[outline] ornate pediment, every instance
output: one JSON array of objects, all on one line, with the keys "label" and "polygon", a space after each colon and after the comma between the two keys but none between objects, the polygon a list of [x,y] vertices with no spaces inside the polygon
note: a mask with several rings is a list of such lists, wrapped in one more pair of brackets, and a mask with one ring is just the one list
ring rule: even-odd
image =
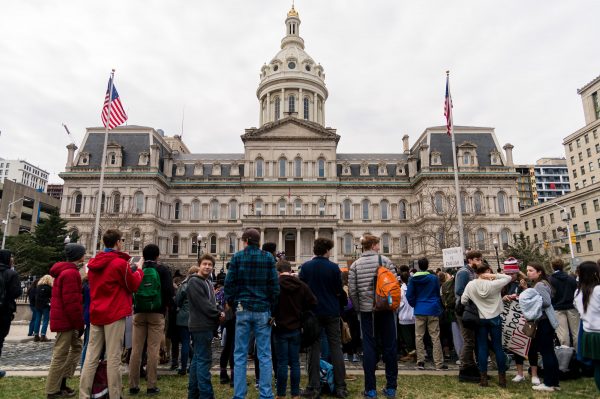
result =
[{"label": "ornate pediment", "polygon": [[246,133],[241,136],[243,142],[254,141],[331,141],[338,142],[340,138],[335,129],[325,128],[317,123],[290,116],[274,122],[268,123],[259,128],[246,129]]}]

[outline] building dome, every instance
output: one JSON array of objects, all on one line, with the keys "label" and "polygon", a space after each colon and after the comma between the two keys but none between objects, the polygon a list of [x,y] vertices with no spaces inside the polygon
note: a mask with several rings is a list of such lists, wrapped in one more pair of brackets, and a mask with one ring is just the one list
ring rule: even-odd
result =
[{"label": "building dome", "polygon": [[260,103],[260,125],[278,120],[288,116],[301,118],[318,123],[324,126],[324,104],[328,96],[328,92],[325,85],[325,75],[323,67],[314,61],[304,50],[304,41],[299,34],[300,19],[297,11],[292,7],[285,20],[286,34],[281,41],[281,49],[268,64],[264,64],[261,69],[260,83],[256,93]]}]

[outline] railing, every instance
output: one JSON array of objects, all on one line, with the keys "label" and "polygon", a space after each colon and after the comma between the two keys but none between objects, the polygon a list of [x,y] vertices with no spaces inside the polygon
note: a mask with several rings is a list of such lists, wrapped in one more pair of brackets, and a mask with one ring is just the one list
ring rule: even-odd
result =
[{"label": "railing", "polygon": [[28,297],[27,292],[32,284],[34,282],[31,280],[22,280],[21,283],[22,291],[22,295],[18,298],[15,300],[20,303],[24,303],[28,302]]},{"label": "railing", "polygon": [[300,215],[292,214],[253,214],[249,215],[245,214],[243,218],[252,219],[277,219],[281,220],[300,219],[306,220],[310,219],[323,220],[327,219],[330,220],[338,220],[337,215],[331,214],[298,214]]}]

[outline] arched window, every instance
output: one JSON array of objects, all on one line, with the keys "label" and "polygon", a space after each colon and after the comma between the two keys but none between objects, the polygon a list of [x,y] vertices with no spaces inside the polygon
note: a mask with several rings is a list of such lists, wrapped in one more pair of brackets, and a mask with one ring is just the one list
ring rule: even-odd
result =
[{"label": "arched window", "polygon": [[281,215],[285,215],[286,213],[286,201],[283,199],[281,199],[278,203],[278,214]]},{"label": "arched window", "polygon": [[111,165],[115,165],[116,163],[116,154],[114,153],[110,153],[110,163]]},{"label": "arched window", "polygon": [[443,194],[438,192],[438,193],[435,194],[434,199],[434,207],[435,211],[437,214],[441,214],[444,212],[443,203]]},{"label": "arched window", "polygon": [[501,214],[505,214],[506,212],[506,195],[504,192],[500,191],[497,196],[498,206],[498,213]]},{"label": "arched window", "polygon": [[74,208],[74,213],[78,214],[81,213],[82,209],[82,205],[83,199],[82,194],[78,193],[75,195]]},{"label": "arched window", "polygon": [[290,95],[288,98],[288,109],[290,113],[296,112],[295,111],[295,99],[294,95]]},{"label": "arched window", "polygon": [[325,177],[325,160],[321,158],[317,160],[318,173],[318,177]]},{"label": "arched window", "polygon": [[303,109],[304,113],[303,116],[304,120],[309,120],[309,100],[308,98],[304,98],[303,101]]},{"label": "arched window", "polygon": [[294,214],[297,215],[301,215],[302,213],[302,202],[300,199],[296,199],[294,202]]},{"label": "arched window", "polygon": [[352,205],[350,200],[348,199],[347,199],[343,201],[343,218],[344,220],[348,220],[352,219]]},{"label": "arched window", "polygon": [[380,216],[381,220],[389,220],[389,202],[386,200],[382,200],[380,203]]},{"label": "arched window", "polygon": [[482,250],[482,251],[486,249],[486,233],[485,229],[478,229],[476,233],[477,247],[478,250]]},{"label": "arched window", "polygon": [[406,220],[407,218],[407,205],[406,201],[403,200],[399,202],[399,219],[402,220]]},{"label": "arched window", "polygon": [[274,107],[274,120],[276,121],[280,119],[281,102],[279,97],[277,97],[275,98]]},{"label": "arched window", "polygon": [[461,192],[460,195],[460,200],[461,212],[463,213],[467,213],[467,195],[465,192]]},{"label": "arched window", "polygon": [[193,254],[197,254],[198,252],[198,236],[197,234],[193,234],[191,238],[191,253]]},{"label": "arched window", "polygon": [[179,252],[179,236],[175,235],[174,235],[172,239],[172,254],[178,254]]},{"label": "arched window", "polygon": [[318,203],[318,211],[320,216],[324,216],[325,214],[325,206],[326,208],[325,200],[319,200]]},{"label": "arched window", "polygon": [[237,239],[235,235],[234,234],[230,234],[228,237],[228,253],[231,254],[235,253],[237,250]]},{"label": "arched window", "polygon": [[287,161],[285,158],[281,158],[280,160],[279,158],[279,177],[286,177],[286,167]]},{"label": "arched window", "polygon": [[181,216],[181,202],[179,201],[175,201],[174,204],[174,211],[173,216],[174,220],[180,220]]},{"label": "arched window", "polygon": [[132,247],[133,251],[139,251],[141,247],[141,234],[139,230],[134,230],[132,235],[133,245]]},{"label": "arched window", "polygon": [[510,230],[506,229],[502,229],[500,233],[500,239],[501,247],[503,250],[507,250],[510,243],[510,238],[511,234]]},{"label": "arched window", "polygon": [[370,201],[366,199],[362,201],[361,206],[362,220],[369,220],[370,218]]},{"label": "arched window", "polygon": [[237,211],[238,205],[237,201],[233,200],[229,202],[229,220],[237,220],[237,216],[238,212]]},{"label": "arched window", "polygon": [[482,214],[483,212],[483,196],[481,192],[476,192],[474,195],[474,210],[476,214]]},{"label": "arched window", "polygon": [[259,158],[255,160],[255,169],[256,177],[262,178],[263,176],[264,178],[264,163],[263,159]]},{"label": "arched window", "polygon": [[463,155],[463,163],[464,165],[468,165],[472,163],[471,158],[472,160],[471,156],[470,152],[464,152]]},{"label": "arched window", "polygon": [[144,211],[144,194],[141,192],[136,192],[134,195],[134,207],[135,213],[143,213]]},{"label": "arched window", "polygon": [[352,254],[354,249],[353,246],[353,237],[352,235],[348,233],[349,234],[345,234],[343,240],[343,244],[344,254],[349,255],[347,254]]},{"label": "arched window", "polygon": [[302,159],[300,158],[296,158],[294,161],[294,175],[297,179],[298,178],[302,176]]},{"label": "arched window", "polygon": [[408,247],[408,235],[406,234],[402,234],[400,237],[400,252],[403,253],[407,253],[409,252]]},{"label": "arched window", "polygon": [[471,246],[470,233],[470,231],[466,228],[464,228],[463,233],[464,242],[465,248],[467,248]]},{"label": "arched window", "polygon": [[212,254],[216,254],[217,252],[217,239],[216,235],[212,235],[209,240],[210,249],[210,253]]},{"label": "arched window", "polygon": [[121,196],[118,192],[114,194],[113,199],[113,213],[119,213],[121,208]]},{"label": "arched window", "polygon": [[219,202],[216,200],[214,200],[210,202],[210,219],[213,220],[218,220],[219,218]]},{"label": "arched window", "polygon": [[263,211],[263,201],[261,200],[256,200],[255,205],[255,213],[257,216],[261,216]]},{"label": "arched window", "polygon": [[191,203],[191,219],[194,220],[199,220],[200,218],[200,201],[198,200],[193,200]]},{"label": "arched window", "polygon": [[381,247],[382,253],[387,254],[391,254],[390,235],[386,233],[381,236]]}]

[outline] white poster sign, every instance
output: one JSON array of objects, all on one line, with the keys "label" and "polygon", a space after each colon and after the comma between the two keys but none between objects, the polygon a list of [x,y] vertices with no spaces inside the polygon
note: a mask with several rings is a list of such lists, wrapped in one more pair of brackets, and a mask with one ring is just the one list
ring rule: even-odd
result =
[{"label": "white poster sign", "polygon": [[464,261],[462,252],[461,247],[454,247],[442,249],[443,255],[443,262],[444,268],[459,268],[464,266]]}]

